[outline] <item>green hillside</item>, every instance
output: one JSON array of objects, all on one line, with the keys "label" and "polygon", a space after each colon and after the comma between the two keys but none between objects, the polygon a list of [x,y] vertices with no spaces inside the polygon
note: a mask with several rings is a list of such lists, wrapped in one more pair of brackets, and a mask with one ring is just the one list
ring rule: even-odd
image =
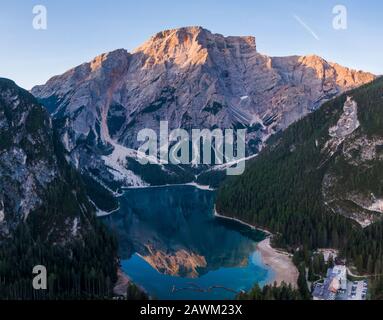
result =
[{"label": "green hillside", "polygon": [[[247,165],[246,172],[241,176],[229,179],[220,188],[217,199],[217,209],[220,214],[238,218],[254,225],[268,229],[277,235],[276,245],[294,250],[298,247],[304,247],[308,249],[335,247],[341,249],[342,254],[353,262],[360,271],[375,274],[383,274],[383,223],[381,219],[383,215],[376,206],[383,197],[383,78],[371,83],[324,104],[319,110],[301,120],[270,140],[268,147],[255,159]],[[337,125],[345,111],[343,109],[348,96],[357,103],[357,114],[360,126],[350,134],[341,139],[331,137],[329,132],[331,128]],[[344,131],[350,125],[346,122]]]}]

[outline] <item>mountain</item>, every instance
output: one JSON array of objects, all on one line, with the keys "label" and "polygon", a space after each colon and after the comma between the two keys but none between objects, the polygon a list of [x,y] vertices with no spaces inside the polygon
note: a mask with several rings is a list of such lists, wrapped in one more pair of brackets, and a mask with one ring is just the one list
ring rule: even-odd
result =
[{"label": "mountain", "polygon": [[330,63],[317,56],[269,57],[258,52],[255,37],[224,37],[199,27],[187,27],[158,33],[132,53],[122,49],[100,55],[90,62],[85,63],[51,79],[44,85],[33,88],[32,92],[51,113],[59,128],[60,136],[73,163],[89,178],[100,182],[115,191],[116,181],[123,185],[135,185],[156,184],[193,181],[197,172],[191,172],[179,167],[160,167],[142,168],[134,161],[135,151],[140,144],[137,140],[137,134],[143,127],[158,131],[160,121],[168,120],[170,129],[181,128],[189,130],[193,128],[247,128],[247,154],[252,155],[258,153],[268,138],[319,107],[324,102],[348,90],[372,81],[375,75],[346,68],[334,63]]},{"label": "mountain", "polygon": [[360,272],[379,275],[383,273],[383,146],[383,77],[371,83],[349,92],[323,105],[320,109],[292,125],[288,129],[269,140],[269,145],[252,161],[248,164],[245,174],[229,180],[222,186],[217,197],[217,211],[221,214],[238,218],[249,223],[271,230],[276,235],[276,244],[293,250],[304,247],[310,249],[335,247],[341,249],[341,254],[357,267]]},{"label": "mountain", "polygon": [[[65,298],[106,296],[116,276],[116,244],[96,219],[94,209],[84,191],[84,185],[80,177],[64,157],[63,148],[52,125],[52,121],[48,113],[31,94],[15,85],[12,81],[0,78],[0,265],[0,298],[10,299],[52,298],[60,297]],[[44,293],[32,290],[32,268],[41,264],[47,267],[50,289]],[[90,285],[97,280],[97,284],[92,284],[92,291]],[[91,269],[92,274],[90,279],[89,273]]]}]

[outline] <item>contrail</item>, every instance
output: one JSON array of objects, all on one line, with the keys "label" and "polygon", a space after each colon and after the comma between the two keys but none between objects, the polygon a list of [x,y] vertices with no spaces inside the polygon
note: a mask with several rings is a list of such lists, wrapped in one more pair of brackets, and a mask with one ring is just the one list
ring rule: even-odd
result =
[{"label": "contrail", "polygon": [[315,39],[319,41],[320,39],[316,33],[303,21],[300,17],[294,14],[293,17],[294,17],[296,21],[297,20],[299,24],[305,28]]}]

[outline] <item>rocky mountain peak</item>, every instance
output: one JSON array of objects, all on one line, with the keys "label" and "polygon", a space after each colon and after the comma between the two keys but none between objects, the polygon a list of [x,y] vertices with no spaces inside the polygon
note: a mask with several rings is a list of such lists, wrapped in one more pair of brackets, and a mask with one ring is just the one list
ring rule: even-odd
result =
[{"label": "rocky mountain peak", "polygon": [[114,68],[118,66],[120,68],[126,66],[126,63],[129,57],[129,53],[124,49],[118,49],[111,52],[105,53],[104,53],[94,58],[90,63],[90,68],[92,72],[94,72],[100,69],[105,68]]},{"label": "rocky mountain peak", "polygon": [[151,43],[159,41],[161,42],[166,40],[170,38],[173,39],[177,39],[178,44],[188,43],[191,40],[195,40],[199,41],[201,45],[206,44],[206,40],[217,40],[221,39],[232,40],[241,40],[251,46],[255,47],[256,45],[255,36],[230,36],[226,37],[220,34],[213,33],[210,31],[200,26],[190,26],[188,27],[184,27],[173,29],[165,30],[158,33],[152,37],[150,39],[147,43]]},{"label": "rocky mountain peak", "polygon": [[233,51],[238,54],[242,51],[256,51],[256,42],[255,37],[249,36],[232,36],[226,37],[220,34],[214,34],[208,30],[198,26],[166,30],[158,33],[134,51],[137,55],[140,53],[147,57],[148,63],[145,67],[151,66],[167,62],[173,62],[179,65],[183,65],[190,64],[194,65],[203,64],[208,61],[209,56],[213,58],[218,54],[228,54]]},{"label": "rocky mountain peak", "polygon": [[156,40],[162,41],[167,38],[170,37],[176,37],[181,40],[187,40],[188,35],[189,36],[196,37],[200,34],[203,33],[211,33],[211,32],[205,29],[200,26],[191,26],[187,27],[184,27],[165,30],[159,32],[152,37],[149,41],[158,41]]},{"label": "rocky mountain peak", "polygon": [[[369,73],[352,70],[327,61],[315,55],[308,56],[270,57],[257,52],[255,37],[225,36],[213,33],[201,27],[186,27],[163,31],[153,36],[131,54],[122,49],[98,56],[92,62],[84,64],[48,81],[46,85],[33,88],[32,92],[63,125],[60,129],[62,140],[76,167],[91,168],[93,172],[101,172],[98,180],[107,181],[117,178],[125,184],[129,181],[142,181],[138,179],[125,178],[130,174],[117,163],[112,166],[110,159],[118,159],[113,155],[106,159],[98,156],[111,149],[119,150],[119,146],[136,150],[140,146],[136,138],[139,131],[145,127],[158,131],[160,121],[168,121],[170,129],[181,128],[189,130],[193,128],[247,128],[248,156],[260,151],[268,138],[319,107],[325,102],[344,92],[373,80],[375,76]],[[82,149],[86,145],[94,149],[94,154]],[[124,154],[133,154],[125,149]]]},{"label": "rocky mountain peak", "polygon": [[179,65],[192,64],[203,64],[207,58],[207,51],[201,40],[201,37],[205,37],[209,32],[199,27],[189,27],[184,28],[168,30],[158,33],[134,51],[134,53],[143,55],[146,59],[145,68],[150,67],[154,65],[163,64],[171,61]]}]

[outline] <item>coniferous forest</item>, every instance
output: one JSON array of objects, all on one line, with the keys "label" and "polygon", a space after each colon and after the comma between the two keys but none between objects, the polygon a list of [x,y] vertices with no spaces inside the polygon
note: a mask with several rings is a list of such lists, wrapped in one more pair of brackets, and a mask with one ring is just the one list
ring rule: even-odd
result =
[{"label": "coniferous forest", "polygon": [[[55,156],[60,172],[60,178],[51,183],[44,194],[43,205],[28,216],[24,223],[20,223],[8,238],[1,239],[0,246],[0,300],[89,299],[107,299],[113,297],[113,287],[117,279],[117,241],[102,223],[97,219],[93,208],[88,201],[83,182],[78,172],[65,160],[63,147],[54,131],[51,139],[53,147],[51,156]],[[34,267],[39,265],[46,267],[47,273],[47,290],[33,290],[33,280],[36,275],[32,273]],[[80,236],[69,238],[65,236],[65,228],[67,219],[72,217],[76,218],[83,227]],[[32,127],[41,125],[42,120],[37,118],[30,122]],[[43,152],[47,148],[43,148],[37,156],[48,157]],[[25,98],[31,100],[30,95]],[[45,113],[40,117],[46,117]]]},{"label": "coniferous forest", "polygon": [[324,104],[320,109],[294,124],[285,131],[272,138],[267,148],[254,160],[248,163],[245,174],[227,180],[220,188],[217,199],[217,209],[219,213],[238,218],[254,225],[267,229],[276,234],[275,244],[293,252],[298,248],[309,250],[332,247],[340,249],[342,255],[358,269],[360,273],[371,275],[376,293],[381,291],[383,268],[383,222],[379,218],[377,222],[364,228],[354,221],[332,211],[323,199],[322,184],[324,177],[328,172],[335,173],[344,189],[349,189],[359,193],[372,192],[380,197],[383,193],[383,163],[378,159],[371,159],[367,163],[351,165],[343,158],[341,145],[332,157],[322,153],[323,146],[328,139],[329,128],[336,124],[342,112],[347,96],[351,96],[358,103],[358,117],[361,124],[354,135],[374,139],[383,137],[383,79],[381,78],[374,82],[352,91]]},{"label": "coniferous forest", "polygon": [[[112,297],[113,286],[116,281],[116,244],[105,231],[104,227],[97,221],[92,221],[98,227],[81,242],[74,242],[64,248],[60,246],[55,246],[40,239],[34,235],[29,226],[21,224],[13,238],[3,243],[0,249],[0,300],[25,300],[36,299],[40,300],[73,299],[108,299]],[[33,290],[32,281],[36,275],[32,273],[33,267],[37,265],[44,265],[48,271],[47,290]]]}]

